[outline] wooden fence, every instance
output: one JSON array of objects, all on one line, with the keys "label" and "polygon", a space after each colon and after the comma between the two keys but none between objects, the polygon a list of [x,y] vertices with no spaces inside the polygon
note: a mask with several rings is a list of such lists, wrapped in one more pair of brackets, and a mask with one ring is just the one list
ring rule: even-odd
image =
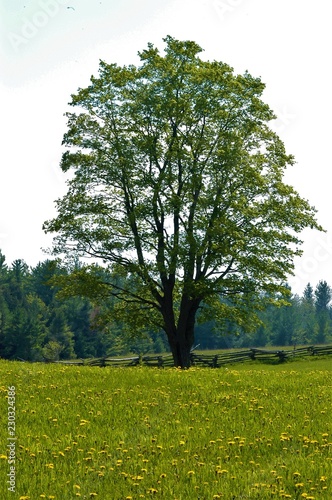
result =
[{"label": "wooden fence", "polygon": [[[332,355],[332,345],[327,345],[323,346],[311,346],[281,350],[271,350],[256,348],[252,348],[247,350],[231,351],[225,351],[221,353],[213,354],[208,354],[191,352],[191,362],[192,366],[204,366],[217,368],[228,364],[232,364],[249,361],[262,361],[272,363],[284,362],[295,357],[322,356]],[[110,366],[116,367],[135,366],[141,365],[159,367],[169,367],[173,366],[173,360],[172,355],[144,355],[131,357],[117,358],[105,357],[93,359],[66,361],[58,361],[57,363],[74,365],[97,366],[101,367]]]}]

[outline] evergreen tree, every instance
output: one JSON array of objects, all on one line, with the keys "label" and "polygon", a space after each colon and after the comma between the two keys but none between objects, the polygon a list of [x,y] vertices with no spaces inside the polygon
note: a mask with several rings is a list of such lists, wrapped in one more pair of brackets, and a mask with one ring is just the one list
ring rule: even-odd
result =
[{"label": "evergreen tree", "polygon": [[68,325],[64,306],[59,306],[54,308],[52,312],[51,318],[49,322],[48,329],[47,341],[54,341],[58,343],[61,347],[61,351],[60,356],[61,359],[69,359],[76,358],[74,347],[74,337],[73,333]]},{"label": "evergreen tree", "polygon": [[48,306],[51,304],[55,297],[56,291],[56,287],[52,283],[52,279],[56,275],[58,275],[65,272],[60,267],[58,261],[54,260],[48,260],[38,263],[32,270],[31,275],[30,286],[32,291],[42,299],[44,303]]},{"label": "evergreen tree", "polygon": [[303,344],[314,343],[316,339],[317,328],[317,324],[315,310],[315,299],[314,290],[310,283],[308,283],[305,288],[303,294],[301,302],[301,320],[302,342]]},{"label": "evergreen tree", "polygon": [[315,304],[317,323],[318,328],[317,333],[316,341],[319,343],[324,343],[329,337],[331,330],[331,323],[328,305],[331,302],[332,294],[330,286],[328,285],[326,281],[320,280],[315,290]]}]

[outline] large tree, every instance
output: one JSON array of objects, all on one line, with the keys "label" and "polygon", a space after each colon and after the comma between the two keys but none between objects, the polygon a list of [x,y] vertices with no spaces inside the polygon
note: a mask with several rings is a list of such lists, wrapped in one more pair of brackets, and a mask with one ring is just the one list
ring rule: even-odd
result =
[{"label": "large tree", "polygon": [[[151,44],[139,54],[141,66],[120,66],[100,61],[99,77],[91,77],[91,85],[72,96],[73,113],[67,113],[68,127],[62,143],[68,148],[63,154],[61,167],[64,172],[72,171],[67,195],[56,201],[58,217],[44,223],[45,232],[55,232],[54,253],[69,253],[101,259],[111,271],[105,285],[87,268],[77,271],[82,277],[80,290],[108,293],[123,301],[123,312],[133,324],[143,321],[153,322],[166,333],[176,366],[189,367],[196,314],[200,307],[206,308],[216,317],[222,317],[235,311],[239,319],[265,295],[271,296],[283,290],[288,275],[293,269],[293,258],[300,253],[300,232],[307,227],[320,229],[315,218],[315,209],[290,186],[283,182],[284,170],[295,161],[285,151],[283,143],[267,124],[276,116],[261,99],[265,84],[248,74],[235,75],[231,67],[221,62],[204,60],[197,55],[203,50],[194,41],[179,41],[167,35],[163,54]],[[111,277],[122,275],[121,285]]]}]

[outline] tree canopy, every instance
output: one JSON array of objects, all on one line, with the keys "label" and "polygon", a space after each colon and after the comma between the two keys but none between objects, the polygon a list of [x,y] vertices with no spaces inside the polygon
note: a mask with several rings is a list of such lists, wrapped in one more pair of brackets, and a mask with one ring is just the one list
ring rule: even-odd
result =
[{"label": "tree canopy", "polygon": [[[100,273],[94,264],[79,270],[70,290],[82,293],[117,297],[120,311],[133,323],[154,324],[166,332],[176,366],[189,367],[190,350],[194,342],[194,327],[198,309],[202,308],[215,318],[236,317],[243,324],[248,311],[259,306],[262,294],[269,296],[285,292],[287,277],[293,270],[293,258],[301,253],[301,231],[307,227],[321,229],[317,222],[315,209],[290,186],[282,182],[285,169],[294,163],[294,158],[286,153],[283,143],[268,123],[277,117],[261,99],[264,88],[262,81],[246,72],[237,76],[231,67],[222,62],[204,60],[198,55],[203,51],[194,41],[179,41],[167,35],[163,54],[151,43],[139,54],[141,66],[120,66],[100,61],[99,77],[91,77],[91,84],[72,95],[73,112],[67,113],[68,127],[62,142],[67,148],[62,157],[62,171],[72,171],[67,194],[56,202],[58,216],[44,223],[45,232],[55,233],[53,250],[55,254],[72,254],[102,260],[109,273]],[[111,276],[122,276],[120,283]]]}]

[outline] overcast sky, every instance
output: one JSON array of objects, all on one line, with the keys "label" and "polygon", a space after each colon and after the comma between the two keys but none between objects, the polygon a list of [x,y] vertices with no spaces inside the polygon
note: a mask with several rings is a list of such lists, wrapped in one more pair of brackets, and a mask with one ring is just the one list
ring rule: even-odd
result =
[{"label": "overcast sky", "polygon": [[66,192],[65,177],[59,167],[62,150],[61,143],[66,127],[65,112],[72,93],[88,84],[91,75],[97,75],[99,59],[120,64],[138,64],[137,53],[150,42],[162,48],[162,39],[168,34],[176,38],[195,40],[205,51],[202,57],[227,62],[238,74],[247,70],[254,76],[259,76],[266,85],[264,99],[279,117],[273,125],[286,145],[287,152],[295,156],[297,164],[288,171],[284,180],[291,185],[318,210],[318,220],[328,232],[324,233],[308,230],[304,234],[303,256],[296,260],[296,276],[289,279],[293,292],[301,294],[308,281],[315,287],[320,278],[332,285],[332,229],[330,184],[331,156],[330,152],[332,107],[331,90],[332,0],[145,0],[1,0],[1,38],[1,110],[2,132],[0,191],[0,247],[9,265],[16,258],[24,259],[30,267],[47,258],[41,249],[50,246],[51,238],[42,232],[42,223],[55,215],[54,200]]}]

